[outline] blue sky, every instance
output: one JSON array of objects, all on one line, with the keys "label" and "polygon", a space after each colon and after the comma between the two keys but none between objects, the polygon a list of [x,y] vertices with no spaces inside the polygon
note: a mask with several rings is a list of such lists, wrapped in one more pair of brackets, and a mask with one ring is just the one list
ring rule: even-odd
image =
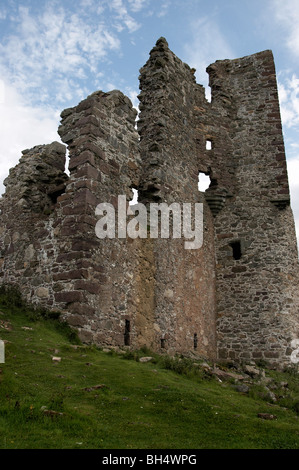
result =
[{"label": "blue sky", "polygon": [[273,51],[276,67],[291,190],[291,200],[299,235],[299,15],[299,0],[72,0],[0,0],[0,194],[4,191],[2,183],[10,168],[18,162],[23,149],[60,139],[57,133],[61,110],[75,105],[89,94],[100,89],[104,91],[119,89],[130,97],[137,107],[138,81],[139,69],[145,64],[150,50],[160,36],[164,36],[175,54],[196,69],[197,81],[205,86],[209,95],[206,67],[217,59],[232,59],[268,49]]}]

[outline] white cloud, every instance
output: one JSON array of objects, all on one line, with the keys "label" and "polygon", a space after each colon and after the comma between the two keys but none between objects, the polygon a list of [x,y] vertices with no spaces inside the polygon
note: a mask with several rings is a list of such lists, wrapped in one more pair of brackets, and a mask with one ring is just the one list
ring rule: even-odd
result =
[{"label": "white cloud", "polygon": [[278,77],[278,86],[280,105],[281,115],[283,126],[290,128],[299,125],[299,78],[293,73],[289,78],[285,73],[281,72]]},{"label": "white cloud", "polygon": [[138,12],[147,5],[147,0],[127,0],[129,1],[129,5],[132,11],[134,12]]},{"label": "white cloud", "polygon": [[[50,3],[46,8],[33,17],[28,8],[20,6],[18,11],[17,24],[19,25],[17,33],[13,34],[6,38],[5,43],[0,44],[0,64],[5,74],[18,89],[28,93],[32,92],[32,99],[36,97],[45,83],[51,88],[56,87],[65,74],[70,78],[84,78],[87,72],[97,69],[99,62],[104,60],[109,51],[116,51],[120,49],[120,41],[113,31],[105,24],[101,16],[97,22],[88,21],[79,13],[70,14],[61,7],[55,9]],[[130,17],[125,20],[130,22]],[[76,97],[77,90],[73,93]]]},{"label": "white cloud", "polygon": [[217,23],[208,17],[201,17],[192,21],[190,29],[192,36],[192,40],[184,46],[186,60],[189,65],[197,70],[196,76],[198,82],[207,88],[208,84],[208,75],[205,73],[206,67],[216,60],[233,58],[236,56],[222,33]]},{"label": "white cloud", "polygon": [[291,198],[291,203],[293,211],[295,222],[298,244],[299,246],[299,181],[298,177],[299,171],[299,153],[297,157],[287,161],[288,174],[290,190]]},{"label": "white cloud", "polygon": [[4,103],[5,97],[5,84],[3,80],[0,80],[0,104]]},{"label": "white cloud", "polygon": [[272,0],[271,5],[274,9],[274,13],[277,23],[281,25],[285,31],[283,36],[287,45],[291,52],[297,56],[299,56],[299,4],[298,0],[284,0],[283,2],[280,0]]},{"label": "white cloud", "polygon": [[168,0],[164,0],[164,1],[161,6],[160,9],[157,14],[158,17],[164,17],[167,13],[170,5],[170,1]]},{"label": "white cloud", "polygon": [[0,120],[1,124],[0,131],[0,195],[4,192],[4,187],[2,183],[9,173],[9,169],[16,165],[21,156],[21,151],[27,148],[30,148],[36,145],[50,143],[53,141],[60,141],[60,137],[57,133],[57,129],[59,124],[59,112],[51,108],[31,107],[26,104],[20,94],[10,85],[5,82],[5,92],[3,101],[0,105]]},{"label": "white cloud", "polygon": [[140,28],[140,24],[137,23],[132,16],[130,16],[125,5],[124,6],[123,0],[110,0],[109,4],[111,9],[115,10],[117,22],[116,26],[119,32],[121,32],[123,28],[123,25],[126,26],[130,33],[134,32],[138,29]]},{"label": "white cloud", "polygon": [[0,10],[0,20],[5,20],[7,15],[6,11],[1,7]]}]

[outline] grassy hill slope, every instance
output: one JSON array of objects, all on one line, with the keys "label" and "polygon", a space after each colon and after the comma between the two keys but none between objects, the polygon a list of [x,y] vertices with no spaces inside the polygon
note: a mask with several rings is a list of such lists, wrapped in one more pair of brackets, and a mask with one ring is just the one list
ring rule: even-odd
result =
[{"label": "grassy hill slope", "polygon": [[[5,340],[5,363],[0,365],[0,449],[244,449],[299,449],[299,443],[299,381],[298,374],[293,372],[283,373],[267,370],[254,380],[245,375],[242,384],[247,383],[248,387],[236,389],[236,381],[233,377],[222,380],[216,377],[208,366],[203,366],[190,359],[159,357],[146,351],[132,352],[102,351],[95,347],[79,344],[70,330],[56,319],[51,318],[44,312],[35,312],[22,306],[18,299],[2,292],[0,299],[0,339]],[[266,384],[272,384],[272,394],[264,394],[267,389],[261,382],[261,376]],[[140,357],[151,354],[151,361],[144,363],[139,361]],[[275,419],[261,419],[260,413],[271,415]]]}]

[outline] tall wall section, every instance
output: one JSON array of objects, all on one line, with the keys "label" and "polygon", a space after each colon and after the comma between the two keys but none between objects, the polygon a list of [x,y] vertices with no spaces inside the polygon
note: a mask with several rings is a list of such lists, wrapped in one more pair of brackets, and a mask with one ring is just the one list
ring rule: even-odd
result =
[{"label": "tall wall section", "polygon": [[[116,222],[118,215],[118,195],[125,196],[125,211],[132,196],[131,187],[138,183],[139,152],[137,147],[138,137],[135,128],[136,111],[132,107],[130,100],[117,90],[109,93],[97,92],[91,95],[77,106],[63,112],[59,133],[63,142],[68,146],[70,161],[69,165],[70,175],[69,182],[65,194],[61,196],[57,210],[61,251],[59,260],[61,265],[56,277],[57,288],[56,301],[64,305],[65,315],[70,324],[78,328],[82,340],[98,344],[123,345],[126,321],[134,326],[137,308],[135,300],[138,296],[136,292],[137,275],[139,259],[138,253],[138,242],[133,245],[125,238],[118,238],[117,229],[113,238],[98,239],[94,230],[98,219],[95,213],[97,205],[101,203],[109,203],[114,209]],[[136,333],[132,326],[131,336],[132,342]]]},{"label": "tall wall section", "polygon": [[213,218],[203,195],[198,189],[198,176],[201,165],[206,164],[205,134],[196,132],[195,121],[195,114],[204,115],[207,104],[203,87],[196,84],[193,70],[174,55],[169,49],[165,38],[160,38],[150,53],[149,59],[140,72],[140,118],[138,122],[138,129],[140,136],[140,151],[143,164],[139,189],[139,199],[146,204],[154,203],[179,204],[183,211],[183,203],[189,203],[194,211],[194,203],[202,203],[204,217],[203,232],[203,246],[190,250],[185,248],[186,237],[165,239],[161,237],[151,240],[153,263],[151,267],[154,273],[155,318],[156,342],[171,352],[186,352],[193,351],[213,358],[216,353],[215,307],[215,262]]},{"label": "tall wall section", "polygon": [[214,122],[228,121],[229,152],[224,146],[222,152],[216,149],[223,147],[223,141],[215,132],[215,156],[225,172],[229,171],[230,178],[224,182],[229,193],[226,197],[224,206],[215,217],[215,231],[217,266],[217,316],[218,354],[221,359],[263,359],[273,362],[290,362],[291,342],[299,333],[298,314],[299,310],[297,289],[298,283],[298,256],[293,216],[291,208],[287,173],[274,63],[271,51],[266,51],[243,58],[230,61],[217,61],[208,68],[212,93],[211,113],[214,117]]},{"label": "tall wall section", "polygon": [[56,221],[54,209],[59,195],[65,191],[68,177],[65,173],[66,147],[57,141],[49,145],[43,145],[37,146],[30,150],[24,150],[18,165],[9,171],[9,175],[5,180],[6,192],[1,200],[0,233],[0,283],[18,286],[26,301],[52,308],[55,304],[54,278],[55,274],[55,259],[60,249],[55,227]]}]

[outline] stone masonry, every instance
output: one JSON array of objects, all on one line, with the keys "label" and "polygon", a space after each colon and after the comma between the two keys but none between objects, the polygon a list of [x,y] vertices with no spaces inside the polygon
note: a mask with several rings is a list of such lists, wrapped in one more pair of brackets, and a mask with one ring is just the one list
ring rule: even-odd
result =
[{"label": "stone masonry", "polygon": [[[206,100],[204,88],[196,82],[193,70],[171,52],[165,39],[160,37],[140,72],[140,114],[136,124],[137,113],[129,99],[119,91],[95,92],[77,105],[62,112],[59,134],[64,145],[57,142],[25,150],[17,166],[11,170],[5,181],[6,191],[1,200],[0,233],[0,283],[18,286],[25,300],[35,305],[61,311],[64,318],[77,329],[83,342],[106,346],[146,347],[159,352],[193,354],[211,359],[245,361],[262,359],[279,366],[289,364],[293,340],[299,337],[298,256],[293,216],[291,207],[274,63],[271,51],[265,51],[239,59],[217,61],[208,67],[212,97],[211,103]],[[113,204],[118,218],[118,196],[125,195],[125,209],[129,207],[133,188],[138,190],[138,201],[149,208],[151,203],[203,203],[203,245],[197,250],[185,250],[183,238],[131,238],[125,235],[101,239],[96,236],[95,229],[98,219],[95,209],[102,202]],[[205,193],[198,190],[198,174],[210,175],[210,185]],[[66,145],[69,153],[69,175],[65,174]]]}]

